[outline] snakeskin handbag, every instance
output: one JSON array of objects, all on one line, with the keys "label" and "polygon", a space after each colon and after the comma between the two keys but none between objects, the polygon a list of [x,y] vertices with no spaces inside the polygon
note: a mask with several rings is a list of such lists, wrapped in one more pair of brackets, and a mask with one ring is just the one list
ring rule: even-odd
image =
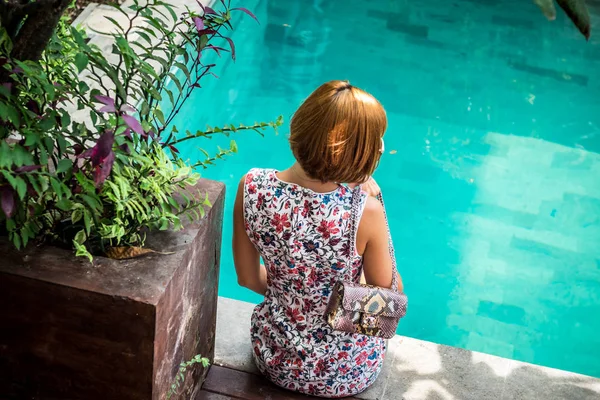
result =
[{"label": "snakeskin handbag", "polygon": [[[406,314],[407,306],[407,298],[405,294],[398,292],[398,275],[394,250],[382,196],[380,193],[377,198],[384,206],[384,210],[389,240],[389,249],[392,262],[392,287],[389,289],[371,286],[354,282],[340,281],[334,286],[325,315],[326,321],[332,329],[353,334],[360,334],[388,339],[394,337],[400,319]],[[352,262],[352,256],[355,252],[355,237],[359,219],[359,210],[361,191],[359,186],[353,191],[350,227],[350,250],[347,265]]]}]

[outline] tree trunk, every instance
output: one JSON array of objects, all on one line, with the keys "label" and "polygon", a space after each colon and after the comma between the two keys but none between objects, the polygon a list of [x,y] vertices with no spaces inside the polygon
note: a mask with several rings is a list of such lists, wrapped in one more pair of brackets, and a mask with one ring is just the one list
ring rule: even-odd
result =
[{"label": "tree trunk", "polygon": [[70,0],[52,0],[48,1],[38,0],[38,7],[34,7],[28,14],[16,37],[13,40],[13,48],[11,56],[15,59],[23,61],[26,60],[31,60],[35,61],[39,60],[43,52],[56,28],[61,17],[71,2]]}]

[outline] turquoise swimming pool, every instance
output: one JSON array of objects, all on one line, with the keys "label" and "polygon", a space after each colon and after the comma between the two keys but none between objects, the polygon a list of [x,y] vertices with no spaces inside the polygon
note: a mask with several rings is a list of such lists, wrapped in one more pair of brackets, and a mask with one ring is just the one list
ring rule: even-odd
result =
[{"label": "turquoise swimming pool", "polygon": [[[244,17],[233,35],[237,48],[236,64],[224,59],[216,72],[221,79],[206,80],[175,121],[180,132],[223,124],[274,120],[281,113],[287,122],[298,104],[319,84],[330,79],[347,79],[377,96],[388,111],[389,129],[385,138],[387,151],[375,176],[386,195],[400,269],[410,298],[410,310],[397,331],[403,335],[600,377],[600,38],[596,33],[588,44],[562,15],[553,23],[546,21],[532,1],[438,0],[359,0],[335,1],[251,0],[242,3],[257,14],[261,24]],[[252,167],[286,168],[293,160],[287,145],[287,126],[277,135],[239,134],[236,138],[240,153],[204,172],[204,176],[225,182],[228,187],[220,287],[220,295],[258,303],[260,298],[238,287],[230,251],[231,213],[235,187],[241,176]],[[204,156],[192,145],[181,150],[184,157],[196,160]],[[224,138],[200,143],[209,152],[230,139]],[[599,9],[592,7],[596,29],[600,28]]]}]

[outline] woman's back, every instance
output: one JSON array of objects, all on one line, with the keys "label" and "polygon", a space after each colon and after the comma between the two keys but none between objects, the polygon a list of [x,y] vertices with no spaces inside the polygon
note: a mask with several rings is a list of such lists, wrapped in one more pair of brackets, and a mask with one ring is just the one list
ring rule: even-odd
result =
[{"label": "woman's back", "polygon": [[[264,302],[256,307],[252,320],[252,337],[255,359],[261,371],[276,383],[286,388],[324,397],[341,397],[359,393],[372,384],[379,374],[385,352],[385,342],[381,339],[358,335],[351,335],[331,330],[325,321],[323,315],[333,287],[340,280],[359,282],[362,271],[362,257],[356,253],[354,244],[349,242],[357,232],[350,232],[351,191],[342,186],[329,193],[320,193],[280,180],[276,171],[255,169],[247,174],[243,190],[243,210],[246,233],[263,258],[267,273],[267,290]],[[367,194],[362,195],[359,207],[360,216],[367,200]]]}]

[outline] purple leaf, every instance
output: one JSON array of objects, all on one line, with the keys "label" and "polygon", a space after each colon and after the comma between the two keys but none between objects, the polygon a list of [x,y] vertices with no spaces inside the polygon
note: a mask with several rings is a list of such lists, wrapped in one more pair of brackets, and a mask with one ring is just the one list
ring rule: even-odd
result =
[{"label": "purple leaf", "polygon": [[74,144],[73,148],[74,150],[75,155],[78,155],[82,153],[84,149],[84,147],[80,144]]},{"label": "purple leaf", "polygon": [[131,151],[128,144],[126,143],[125,143],[120,146],[119,147],[120,150],[127,154],[130,154]]},{"label": "purple leaf", "polygon": [[200,0],[196,0],[196,1],[201,8],[203,10],[204,14],[212,14],[216,15],[217,14],[212,8],[208,6],[204,6]]},{"label": "purple leaf", "polygon": [[171,151],[176,154],[179,154],[179,150],[173,145],[170,145],[168,146]]},{"label": "purple leaf", "polygon": [[100,95],[96,95],[95,98],[98,101],[103,104],[108,105],[114,105],[115,103],[114,99],[111,98],[111,97]]},{"label": "purple leaf", "polygon": [[106,105],[102,107],[97,111],[102,112],[116,112],[116,109],[114,105]]},{"label": "purple leaf", "polygon": [[202,31],[205,27],[204,23],[202,19],[198,17],[194,17],[193,20],[195,24],[196,28],[198,32]]},{"label": "purple leaf", "polygon": [[7,218],[11,218],[14,212],[15,208],[15,203],[14,198],[15,192],[13,188],[9,186],[5,185],[0,187],[0,201],[2,210]]},{"label": "purple leaf", "polygon": [[232,59],[235,63],[236,56],[235,51],[235,47],[234,43],[232,39],[228,37],[224,37],[224,39],[226,39],[228,41],[231,48],[231,53]]},{"label": "purple leaf", "polygon": [[95,150],[92,154],[90,158],[94,166],[101,164],[109,155],[112,151],[114,140],[114,135],[112,131],[106,131],[98,140],[98,141],[94,147]]},{"label": "purple leaf", "polygon": [[85,151],[85,152],[79,155],[78,158],[90,158],[93,166],[95,167],[103,163],[107,158],[112,151],[112,147],[114,142],[114,135],[112,131],[106,131],[98,140],[94,147]]},{"label": "purple leaf", "polygon": [[34,113],[34,114],[39,115],[40,115],[40,110],[38,105],[36,101],[32,100],[29,100],[26,104],[26,108]]},{"label": "purple leaf", "polygon": [[219,57],[221,56],[220,51],[230,51],[221,47],[219,47],[212,45],[208,45],[204,48],[206,49],[210,49],[215,51]]},{"label": "purple leaf", "polygon": [[95,99],[101,103],[104,104],[104,107],[100,108],[99,112],[116,112],[115,100],[110,97],[101,95],[97,95],[96,94]]},{"label": "purple leaf", "polygon": [[140,135],[144,135],[144,131],[139,121],[133,117],[128,115],[123,115],[122,117],[127,126],[133,130],[136,133]]},{"label": "purple leaf", "polygon": [[88,158],[93,154],[94,150],[94,148],[91,148],[78,155],[77,154],[77,158]]},{"label": "purple leaf", "polygon": [[204,13],[207,14],[218,15],[218,13],[212,8],[208,6],[205,6],[204,9]]},{"label": "purple leaf", "polygon": [[14,67],[16,68],[13,68],[12,72],[16,74],[19,74],[24,72],[22,68],[18,67]]},{"label": "purple leaf", "polygon": [[133,113],[137,111],[135,108],[127,104],[125,104],[121,106],[121,111],[126,112],[131,112]]},{"label": "purple leaf", "polygon": [[39,165],[26,165],[28,166],[23,166],[15,169],[14,172],[18,174],[23,173],[34,171],[39,169],[43,166]]},{"label": "purple leaf", "polygon": [[251,17],[255,20],[260,24],[259,20],[258,19],[252,12],[247,9],[242,7],[237,7],[239,8],[233,8],[230,10],[237,10],[241,11],[245,13]]},{"label": "purple leaf", "polygon": [[198,33],[200,36],[205,35],[209,35],[216,34],[217,32],[217,31],[210,29],[204,29],[200,31],[198,31]]},{"label": "purple leaf", "polygon": [[96,187],[97,187],[103,184],[110,174],[115,158],[115,153],[111,150],[110,152],[104,160],[104,164],[96,166],[94,173],[94,180]]},{"label": "purple leaf", "polygon": [[133,138],[131,134],[131,129],[129,128],[127,128],[123,133],[124,136],[131,140],[133,140]]}]

